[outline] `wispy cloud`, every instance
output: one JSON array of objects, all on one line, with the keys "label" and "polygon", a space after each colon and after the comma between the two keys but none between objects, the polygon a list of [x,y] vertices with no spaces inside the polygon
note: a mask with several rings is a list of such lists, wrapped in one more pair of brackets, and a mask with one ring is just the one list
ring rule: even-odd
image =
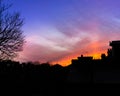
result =
[{"label": "wispy cloud", "polygon": [[[118,14],[118,4],[116,3],[112,4],[114,0],[106,0],[102,0],[102,2],[98,2],[98,0],[91,0],[92,2],[88,0],[77,0],[82,2],[83,3],[78,2],[74,3],[75,5],[70,4],[68,10],[65,5],[65,10],[61,10],[60,13],[57,11],[59,13],[58,17],[55,13],[53,14],[57,17],[54,19],[52,15],[52,19],[49,21],[53,21],[52,23],[44,24],[38,24],[37,27],[36,27],[29,31],[33,32],[32,36],[31,33],[26,39],[27,43],[24,48],[23,52],[21,52],[19,57],[17,59],[22,61],[32,61],[49,62],[65,64],[70,63],[71,59],[75,58],[81,54],[86,55],[92,55],[96,57],[98,57],[99,56],[95,54],[99,54],[107,51],[107,49],[109,46],[108,42],[112,40],[116,40],[120,39],[120,17],[119,19],[120,14]],[[109,1],[110,5],[111,6],[106,5]],[[118,3],[120,3],[119,0]],[[78,6],[82,5],[81,6],[81,7]],[[114,8],[115,10],[112,9]],[[64,13],[67,12],[69,13]]]}]

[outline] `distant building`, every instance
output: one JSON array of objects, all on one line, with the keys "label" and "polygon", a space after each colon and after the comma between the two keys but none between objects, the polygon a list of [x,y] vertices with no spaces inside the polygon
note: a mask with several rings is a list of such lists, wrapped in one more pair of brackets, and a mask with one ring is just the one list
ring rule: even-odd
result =
[{"label": "distant building", "polygon": [[79,63],[85,63],[89,62],[93,60],[93,57],[91,56],[85,56],[81,55],[81,57],[76,58],[78,59],[73,59],[72,62],[72,64]]},{"label": "distant building", "polygon": [[[108,49],[107,53],[107,57],[104,53],[102,54],[101,55],[101,59],[104,60],[110,60],[108,61],[112,60],[116,60],[119,61],[120,59],[120,40],[115,40],[117,41],[112,41],[108,44],[113,48]],[[72,59],[72,64],[85,64],[83,63],[88,64],[91,62],[94,61],[96,62],[97,61],[101,61],[99,59],[97,60],[98,59],[93,59],[93,57],[91,56],[85,56],[81,55],[81,57],[79,57],[76,59]]]}]

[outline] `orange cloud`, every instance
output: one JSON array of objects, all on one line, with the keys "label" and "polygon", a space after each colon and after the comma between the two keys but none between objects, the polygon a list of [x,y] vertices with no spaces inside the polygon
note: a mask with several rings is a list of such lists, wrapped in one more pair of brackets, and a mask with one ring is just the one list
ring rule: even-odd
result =
[{"label": "orange cloud", "polygon": [[[77,57],[81,56],[79,55],[72,55],[74,56],[70,56],[62,58],[56,61],[50,62],[54,65],[55,64],[61,64],[63,66],[67,66],[71,64],[71,60],[73,59],[77,59]],[[85,56],[93,56],[93,59],[100,59],[101,58],[101,54],[104,53],[106,54],[106,50],[101,50],[103,51],[95,51],[97,52],[93,51],[95,52],[90,52],[87,54],[82,54]]]},{"label": "orange cloud", "polygon": [[93,56],[93,59],[100,59],[101,58],[101,54],[103,53],[107,55],[107,50],[108,46],[106,44],[106,47],[104,43],[106,42],[102,42],[98,41],[99,42],[95,42],[88,44],[89,45],[84,48],[85,49],[79,50],[71,54],[69,54],[69,55],[62,58],[60,58],[57,60],[52,62],[52,64],[56,64],[57,63],[63,65],[61,66],[66,66],[70,64],[71,64],[71,60],[73,59],[77,59],[77,57],[81,56],[79,55],[89,56]]},{"label": "orange cloud", "polygon": [[63,66],[67,66],[71,64],[71,60],[74,59],[76,59],[78,55],[71,55],[67,56],[63,57],[65,58],[61,58],[58,60],[51,62],[53,65],[56,64],[61,64]]}]

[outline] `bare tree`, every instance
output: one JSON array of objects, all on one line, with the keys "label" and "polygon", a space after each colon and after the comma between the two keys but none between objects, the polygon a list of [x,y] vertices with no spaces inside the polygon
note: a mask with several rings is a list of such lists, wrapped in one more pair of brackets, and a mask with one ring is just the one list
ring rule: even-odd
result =
[{"label": "bare tree", "polygon": [[15,13],[11,14],[8,12],[8,9],[12,6],[8,5],[10,6],[3,4],[3,2],[4,1],[0,0],[0,59],[4,60],[8,59],[12,59],[18,55],[16,54],[20,51],[22,51],[23,47],[22,49],[25,39],[24,41],[23,30],[22,32],[21,28],[23,24],[23,20],[24,19],[20,18],[20,14],[19,13]]}]

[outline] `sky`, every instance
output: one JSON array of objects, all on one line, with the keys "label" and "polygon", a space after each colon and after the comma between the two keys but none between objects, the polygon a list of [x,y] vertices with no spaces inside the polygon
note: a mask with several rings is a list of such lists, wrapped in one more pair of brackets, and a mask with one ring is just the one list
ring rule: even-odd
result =
[{"label": "sky", "polygon": [[109,48],[109,41],[115,40],[119,40],[120,38],[120,0],[7,0],[10,1],[8,2],[13,4],[13,5],[10,10],[12,12],[20,12],[22,18],[23,17],[24,18],[24,22],[25,22],[22,28],[23,31],[25,36],[26,42],[24,45],[23,51],[19,53],[19,57],[17,57],[17,60],[24,62],[29,61],[38,61],[42,63],[45,62],[49,62],[53,64],[59,63],[60,64],[64,66],[65,66],[71,63],[71,59],[72,59],[76,58],[82,54],[86,56],[92,56],[95,58],[100,58],[101,53],[106,53],[108,48]]}]

